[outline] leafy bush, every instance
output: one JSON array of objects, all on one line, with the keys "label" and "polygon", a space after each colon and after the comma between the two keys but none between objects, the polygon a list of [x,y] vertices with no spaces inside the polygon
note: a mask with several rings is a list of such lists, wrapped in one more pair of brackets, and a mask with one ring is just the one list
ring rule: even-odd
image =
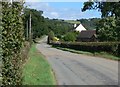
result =
[{"label": "leafy bush", "polygon": [[47,44],[48,44],[52,43],[50,42],[53,41],[54,36],[55,36],[53,31],[50,31],[49,35],[48,33]]},{"label": "leafy bush", "polygon": [[118,33],[119,34],[117,30],[119,30],[115,27],[117,26],[116,23],[115,17],[109,17],[101,19],[97,25],[97,27],[98,39],[101,41],[119,41],[118,37]]},{"label": "leafy bush", "polygon": [[64,41],[70,41],[74,42],[76,39],[76,33],[72,32],[68,32],[64,37]]},{"label": "leafy bush", "polygon": [[1,3],[2,5],[2,48],[3,52],[2,57],[2,61],[3,65],[2,70],[2,84],[3,86],[8,85],[21,85],[22,75],[21,64],[22,66],[22,59],[25,59],[23,58],[22,58],[21,54],[22,54],[21,50],[22,50],[24,39],[24,37],[23,32],[24,34],[23,22],[22,17],[23,19],[22,9],[23,11],[23,3],[21,2],[13,2],[12,4],[8,2],[3,2]]},{"label": "leafy bush", "polygon": [[48,35],[51,41],[52,39],[53,41],[54,36],[55,36],[53,31],[50,31],[50,33]]}]

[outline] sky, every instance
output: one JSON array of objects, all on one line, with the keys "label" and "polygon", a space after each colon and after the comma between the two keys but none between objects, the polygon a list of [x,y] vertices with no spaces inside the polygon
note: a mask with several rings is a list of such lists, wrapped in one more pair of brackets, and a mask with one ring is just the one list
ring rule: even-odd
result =
[{"label": "sky", "polygon": [[83,12],[81,10],[82,6],[83,8],[83,3],[85,2],[74,2],[74,0],[71,0],[71,2],[41,2],[37,0],[36,1],[26,2],[26,4],[29,8],[38,9],[36,10],[41,10],[43,11],[43,15],[45,18],[49,17],[47,18],[54,19],[52,18],[56,19],[71,20],[81,19],[84,18],[88,19],[89,18],[100,18],[101,16],[100,12],[96,11],[98,10],[94,10],[88,11],[90,10]]}]

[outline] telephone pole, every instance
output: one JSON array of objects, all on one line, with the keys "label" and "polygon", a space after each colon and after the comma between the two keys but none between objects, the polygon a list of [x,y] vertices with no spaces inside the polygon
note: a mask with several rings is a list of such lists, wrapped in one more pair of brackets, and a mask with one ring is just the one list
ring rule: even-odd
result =
[{"label": "telephone pole", "polygon": [[31,12],[30,14],[29,25],[29,39],[30,43],[32,43],[32,39],[31,28]]},{"label": "telephone pole", "polygon": [[27,19],[26,26],[26,40],[30,39],[29,38],[28,34],[29,32],[28,25],[28,21]]}]

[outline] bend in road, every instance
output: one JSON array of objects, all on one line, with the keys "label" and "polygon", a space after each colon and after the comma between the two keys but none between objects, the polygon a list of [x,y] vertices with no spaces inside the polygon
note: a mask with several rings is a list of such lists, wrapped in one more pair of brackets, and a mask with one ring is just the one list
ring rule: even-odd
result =
[{"label": "bend in road", "polygon": [[118,85],[118,62],[102,58],[89,56],[78,54],[73,53],[56,49],[51,47],[51,46],[46,44],[46,38],[44,38],[39,42],[41,43],[36,45],[37,49],[44,55],[45,55],[48,61],[51,65],[55,73],[57,81],[58,81],[58,85]]}]

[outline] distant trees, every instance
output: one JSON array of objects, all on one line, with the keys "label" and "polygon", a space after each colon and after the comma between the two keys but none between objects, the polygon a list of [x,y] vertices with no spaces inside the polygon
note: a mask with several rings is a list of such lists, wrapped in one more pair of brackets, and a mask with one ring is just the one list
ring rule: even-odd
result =
[{"label": "distant trees", "polygon": [[91,18],[89,19],[77,19],[77,21],[81,21],[80,22],[87,30],[91,30],[96,29],[96,25],[100,19],[101,18]]},{"label": "distant trees", "polygon": [[72,25],[72,24],[66,22],[56,19],[45,19],[46,23],[45,24],[48,28],[49,32],[50,31],[52,30],[55,34],[55,36],[59,35],[63,35],[68,32],[73,28]]},{"label": "distant trees", "polygon": [[98,22],[97,27],[98,39],[99,37],[100,41],[120,41],[120,13],[119,15],[120,11],[120,2],[85,2],[83,7],[82,10],[83,11],[90,10],[94,9],[99,11],[103,14],[101,15],[102,19]]},{"label": "distant trees", "polygon": [[[41,36],[42,34],[43,31],[44,33],[43,25],[44,27],[43,23],[44,21],[44,17],[42,15],[43,11],[38,11],[34,9],[31,9],[25,8],[24,11],[25,16],[24,21],[25,31],[25,35],[26,37],[26,33],[27,29],[26,31],[27,28],[26,23],[30,21],[29,20],[30,13],[32,18],[31,20],[32,22],[31,21],[32,25],[32,31],[33,39]],[[42,33],[41,31],[42,29]]]},{"label": "distant trees", "polygon": [[27,28],[26,23],[28,20],[29,22],[28,18],[29,20],[29,15],[31,12],[32,18],[32,27],[33,39],[41,37],[43,35],[47,35],[51,32],[49,31],[53,31],[55,35],[55,36],[62,35],[63,35],[69,31],[70,31],[71,28],[72,30],[72,24],[67,23],[61,20],[55,19],[44,18],[42,15],[43,13],[43,11],[38,11],[34,9],[32,9],[26,8],[25,10],[24,8],[25,18],[24,24],[25,28],[25,32]]}]

